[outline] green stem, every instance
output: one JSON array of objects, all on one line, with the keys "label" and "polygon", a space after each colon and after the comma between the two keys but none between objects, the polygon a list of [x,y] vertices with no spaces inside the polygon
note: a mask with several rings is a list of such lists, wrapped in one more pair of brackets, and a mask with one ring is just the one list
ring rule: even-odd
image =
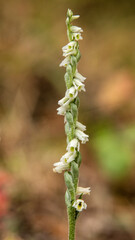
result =
[{"label": "green stem", "polygon": [[76,224],[75,215],[75,208],[71,206],[72,207],[68,207],[67,209],[68,213],[68,219],[69,229],[68,236],[68,240],[75,240],[75,222]]}]

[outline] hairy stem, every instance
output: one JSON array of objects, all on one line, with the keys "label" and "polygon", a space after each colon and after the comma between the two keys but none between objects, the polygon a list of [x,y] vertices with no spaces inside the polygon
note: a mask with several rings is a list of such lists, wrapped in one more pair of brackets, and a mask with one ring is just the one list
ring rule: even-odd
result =
[{"label": "hairy stem", "polygon": [[67,227],[69,227],[68,232],[68,240],[75,240],[75,222],[76,224],[75,215],[75,208],[73,208],[72,206],[67,208],[68,216],[68,222],[69,226]]}]

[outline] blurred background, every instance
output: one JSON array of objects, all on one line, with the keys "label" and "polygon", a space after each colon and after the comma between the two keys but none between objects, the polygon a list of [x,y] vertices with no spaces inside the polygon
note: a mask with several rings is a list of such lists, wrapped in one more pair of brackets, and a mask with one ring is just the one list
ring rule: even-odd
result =
[{"label": "blurred background", "polygon": [[84,40],[79,42],[82,55],[78,68],[80,73],[87,77],[86,84],[86,93],[79,93],[81,102],[79,113],[79,121],[87,125],[87,132],[90,136],[90,141],[85,145],[81,145],[81,151],[83,160],[80,170],[80,186],[86,187],[91,186],[92,191],[90,196],[83,197],[88,206],[87,211],[83,211],[77,223],[77,240],[135,240],[135,122],[135,0],[129,0],[82,0],[18,0],[0,0],[0,121],[0,240],[60,240],[67,239],[67,218],[64,200],[65,186],[62,174],[56,174],[52,172],[53,163],[58,161],[65,152],[66,144],[64,129],[63,116],[57,116],[56,110],[58,100],[64,96],[65,88],[64,77],[65,69],[58,67],[63,58],[61,48],[67,44],[66,27],[65,22],[67,9],[71,8],[75,14],[82,15],[74,24],[83,28],[83,36]]}]

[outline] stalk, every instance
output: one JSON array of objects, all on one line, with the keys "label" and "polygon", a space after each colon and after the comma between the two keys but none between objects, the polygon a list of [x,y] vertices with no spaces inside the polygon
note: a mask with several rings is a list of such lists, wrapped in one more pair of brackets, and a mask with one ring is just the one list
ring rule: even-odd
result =
[{"label": "stalk", "polygon": [[71,207],[69,207],[67,208],[68,216],[68,239],[70,240],[74,240],[75,238],[75,223],[76,225],[75,216],[75,208]]}]

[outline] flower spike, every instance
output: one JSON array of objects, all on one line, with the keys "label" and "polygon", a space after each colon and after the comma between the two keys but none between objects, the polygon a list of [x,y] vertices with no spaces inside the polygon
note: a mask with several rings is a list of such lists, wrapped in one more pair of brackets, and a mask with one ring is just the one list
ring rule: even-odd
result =
[{"label": "flower spike", "polygon": [[[67,68],[64,77],[66,85],[66,90],[65,95],[62,99],[58,101],[59,106],[61,106],[57,108],[57,114],[64,116],[65,130],[67,137],[67,144],[66,153],[61,157],[59,162],[54,163],[53,171],[59,173],[65,171],[64,176],[65,182],[67,189],[65,196],[65,200],[67,207],[68,211],[69,223],[69,240],[74,240],[74,232],[73,226],[75,226],[75,223],[78,213],[87,208],[87,204],[81,199],[84,194],[90,194],[90,188],[78,187],[78,183],[79,169],[81,162],[80,145],[80,141],[82,144],[87,143],[89,136],[83,132],[86,130],[86,126],[78,121],[78,116],[79,100],[78,93],[82,91],[86,92],[84,81],[87,79],[81,75],[78,71],[77,66],[79,60],[81,56],[78,41],[83,39],[81,35],[83,31],[81,27],[75,26],[72,25],[72,21],[77,19],[81,16],[77,15],[73,15],[73,12],[68,8],[66,22],[67,28],[67,32],[69,43],[65,45],[62,49],[63,55],[65,58],[58,66]],[[76,201],[76,195],[80,195],[78,199]]]}]

